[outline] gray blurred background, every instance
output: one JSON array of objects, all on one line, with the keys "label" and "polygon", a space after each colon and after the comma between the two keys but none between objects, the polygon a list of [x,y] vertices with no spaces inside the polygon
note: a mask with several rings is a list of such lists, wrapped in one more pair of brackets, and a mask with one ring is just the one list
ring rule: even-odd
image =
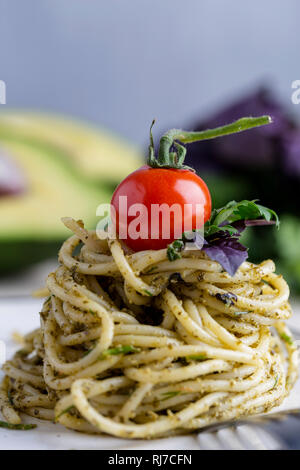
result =
[{"label": "gray blurred background", "polygon": [[234,95],[262,82],[270,82],[280,97],[290,106],[291,82],[299,76],[299,28],[300,0],[255,0],[249,1],[225,0],[0,0],[0,78],[7,83],[7,105],[52,110],[86,119],[115,130],[122,135],[142,144],[148,139],[148,127],[153,117],[157,117],[157,130],[172,126],[181,126],[193,118],[225,103]]}]

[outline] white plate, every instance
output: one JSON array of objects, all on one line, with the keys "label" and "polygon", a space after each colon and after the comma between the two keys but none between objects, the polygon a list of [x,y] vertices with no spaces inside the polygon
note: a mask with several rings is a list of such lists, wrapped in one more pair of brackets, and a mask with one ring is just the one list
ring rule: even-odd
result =
[{"label": "white plate", "polygon": [[[156,450],[162,449],[169,450],[178,450],[183,449],[188,450],[201,449],[201,445],[196,435],[176,437],[165,439],[161,439],[145,441],[141,440],[127,440],[110,437],[91,436],[68,430],[58,424],[54,424],[32,418],[24,417],[26,422],[34,422],[38,424],[37,428],[31,431],[16,431],[0,429],[0,450],[30,449],[39,450],[51,450],[55,449],[68,450],[91,450],[96,449],[123,450],[132,450],[136,449],[141,450],[147,449]],[[16,345],[12,340],[12,335],[13,331],[17,331],[23,334],[39,326],[39,319],[38,315],[41,305],[41,300],[26,298],[16,299],[6,300],[2,299],[0,303],[0,340],[5,341],[6,347],[7,359],[11,356],[16,349]],[[300,406],[300,380],[290,396],[280,408],[287,408]],[[300,328],[300,311],[294,318],[292,323]]]}]

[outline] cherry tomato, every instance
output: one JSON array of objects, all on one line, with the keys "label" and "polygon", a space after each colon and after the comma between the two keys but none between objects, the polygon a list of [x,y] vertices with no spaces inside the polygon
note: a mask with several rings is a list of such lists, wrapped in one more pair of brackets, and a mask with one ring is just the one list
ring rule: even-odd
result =
[{"label": "cherry tomato", "polygon": [[[144,166],[126,177],[115,190],[112,199],[112,220],[120,237],[128,247],[134,251],[153,250],[165,248],[176,238],[180,238],[186,227],[190,229],[199,229],[211,216],[211,199],[209,191],[204,181],[192,171],[185,169],[153,168],[149,166]],[[158,208],[163,204],[170,208],[173,206],[173,210],[167,211],[163,217],[161,213],[157,218]],[[143,207],[146,209],[138,211],[138,207]],[[135,206],[138,204],[143,206]]]}]

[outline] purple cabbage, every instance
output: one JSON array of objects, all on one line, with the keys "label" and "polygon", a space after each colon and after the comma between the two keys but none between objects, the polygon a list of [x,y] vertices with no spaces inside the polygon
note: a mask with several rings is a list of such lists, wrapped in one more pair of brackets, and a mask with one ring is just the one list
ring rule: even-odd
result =
[{"label": "purple cabbage", "polygon": [[284,166],[285,172],[288,176],[300,178],[300,130],[296,129],[297,130],[290,131],[283,139]]},{"label": "purple cabbage", "polygon": [[[262,88],[235,102],[208,119],[196,123],[193,130],[201,130],[218,126],[235,120],[243,116],[256,116],[267,114],[273,118],[273,124],[253,129],[251,131],[227,136],[222,138],[190,145],[186,162],[197,170],[210,169],[227,169],[231,167],[243,169],[249,167],[266,168],[282,166],[284,172],[297,170],[300,177],[300,130],[295,123],[287,114],[271,93],[264,88]],[[288,156],[285,158],[285,151]]]}]

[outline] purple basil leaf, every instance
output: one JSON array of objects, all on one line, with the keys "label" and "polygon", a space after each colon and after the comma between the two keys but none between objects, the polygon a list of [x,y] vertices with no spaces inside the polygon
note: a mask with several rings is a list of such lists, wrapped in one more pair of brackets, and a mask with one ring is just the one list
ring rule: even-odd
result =
[{"label": "purple basil leaf", "polygon": [[202,249],[211,259],[220,263],[224,270],[228,272],[230,276],[234,276],[237,270],[240,266],[248,257],[247,248],[242,245],[235,237],[225,237],[215,241],[211,244],[206,241]]},{"label": "purple basil leaf", "polygon": [[[232,223],[230,223],[237,231],[237,232],[236,236],[240,235],[247,227],[256,226],[263,226],[276,225],[276,221],[274,220],[270,220],[270,221],[263,219],[248,219],[246,220],[239,220]],[[229,224],[225,222],[225,223],[221,224],[221,226],[223,226]]]},{"label": "purple basil leaf", "polygon": [[230,223],[226,221],[221,224],[220,225],[220,226],[224,226],[229,224],[234,227],[237,231],[237,232],[236,236],[240,235],[246,228],[246,224],[247,225],[245,220],[240,220]]},{"label": "purple basil leaf", "polygon": [[202,250],[204,245],[207,243],[202,234],[198,232],[195,232],[194,239],[190,241],[193,241],[196,247],[200,250]]},{"label": "purple basil leaf", "polygon": [[276,225],[276,221],[274,220],[266,221],[268,220],[262,219],[255,219],[251,220],[246,220],[244,221],[245,227],[256,226],[261,226]]},{"label": "purple basil leaf", "polygon": [[[204,239],[201,233],[196,232],[193,240],[197,248],[204,251],[212,260],[219,262],[226,272],[227,271],[232,277],[240,266],[248,257],[248,253],[247,248],[242,245],[238,240],[241,234],[247,226],[274,225],[275,221],[269,221],[262,219],[254,219],[252,220],[239,220],[230,224],[238,231],[235,234],[231,235],[229,231],[222,230],[213,234],[206,239]],[[221,225],[222,226],[228,225],[228,221],[224,221]]]}]

